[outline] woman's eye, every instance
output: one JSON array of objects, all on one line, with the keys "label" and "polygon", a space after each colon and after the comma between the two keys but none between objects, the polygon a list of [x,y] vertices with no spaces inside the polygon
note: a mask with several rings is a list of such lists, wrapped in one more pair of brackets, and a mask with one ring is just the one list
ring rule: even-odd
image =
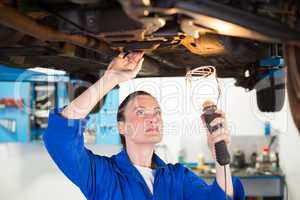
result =
[{"label": "woman's eye", "polygon": [[142,114],[143,116],[145,112],[143,110],[140,110],[136,111],[136,114],[141,116]]}]

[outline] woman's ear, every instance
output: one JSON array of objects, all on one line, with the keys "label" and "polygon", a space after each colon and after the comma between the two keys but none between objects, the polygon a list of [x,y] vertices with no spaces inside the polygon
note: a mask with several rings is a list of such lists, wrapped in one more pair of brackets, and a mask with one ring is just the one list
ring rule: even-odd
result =
[{"label": "woman's ear", "polygon": [[121,121],[116,122],[118,123],[118,130],[120,134],[125,135],[125,122]]}]

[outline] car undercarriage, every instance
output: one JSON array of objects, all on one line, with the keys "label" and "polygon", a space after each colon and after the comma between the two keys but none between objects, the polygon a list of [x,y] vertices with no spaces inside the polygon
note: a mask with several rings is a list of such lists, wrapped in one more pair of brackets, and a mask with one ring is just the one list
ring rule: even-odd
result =
[{"label": "car undercarriage", "polygon": [[[0,0],[0,63],[10,66],[22,68],[43,67],[64,70],[69,73],[72,78],[93,81],[97,80],[101,70],[105,70],[111,59],[120,52],[145,51],[145,61],[139,77],[159,77],[184,76],[188,70],[201,66],[210,65],[215,66],[219,78],[236,78],[236,85],[250,90],[257,89],[257,96],[259,107],[262,111],[279,111],[283,105],[286,77],[268,77],[272,85],[258,92],[257,86],[264,75],[279,70],[287,70],[287,86],[292,111],[296,124],[300,129],[300,64],[300,25],[299,21],[300,7],[298,1],[264,0],[243,1],[231,0],[187,0],[183,1],[169,0],[38,0]],[[260,66],[259,61],[266,58],[278,56],[285,58],[285,67],[271,66],[267,68]],[[280,85],[274,85],[275,79],[279,79]]]}]

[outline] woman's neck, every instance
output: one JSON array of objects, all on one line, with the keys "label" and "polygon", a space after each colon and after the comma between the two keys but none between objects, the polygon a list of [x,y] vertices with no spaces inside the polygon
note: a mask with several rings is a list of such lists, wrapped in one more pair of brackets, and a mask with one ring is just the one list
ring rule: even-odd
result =
[{"label": "woman's neck", "polygon": [[145,145],[139,145],[134,144],[130,145],[127,145],[126,148],[127,153],[132,163],[139,166],[152,168],[152,159],[154,151],[154,146],[152,145],[147,146]]}]

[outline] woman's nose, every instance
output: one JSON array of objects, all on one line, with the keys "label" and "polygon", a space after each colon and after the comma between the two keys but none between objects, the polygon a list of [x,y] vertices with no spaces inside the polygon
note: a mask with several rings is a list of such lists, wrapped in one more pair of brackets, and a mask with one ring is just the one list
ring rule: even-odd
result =
[{"label": "woman's nose", "polygon": [[158,122],[158,120],[156,116],[152,116],[154,117],[151,117],[149,121],[151,122],[149,123],[154,123]]},{"label": "woman's nose", "polygon": [[152,123],[154,123],[158,122],[158,120],[159,116],[155,113],[149,113],[147,116],[148,121]]}]

